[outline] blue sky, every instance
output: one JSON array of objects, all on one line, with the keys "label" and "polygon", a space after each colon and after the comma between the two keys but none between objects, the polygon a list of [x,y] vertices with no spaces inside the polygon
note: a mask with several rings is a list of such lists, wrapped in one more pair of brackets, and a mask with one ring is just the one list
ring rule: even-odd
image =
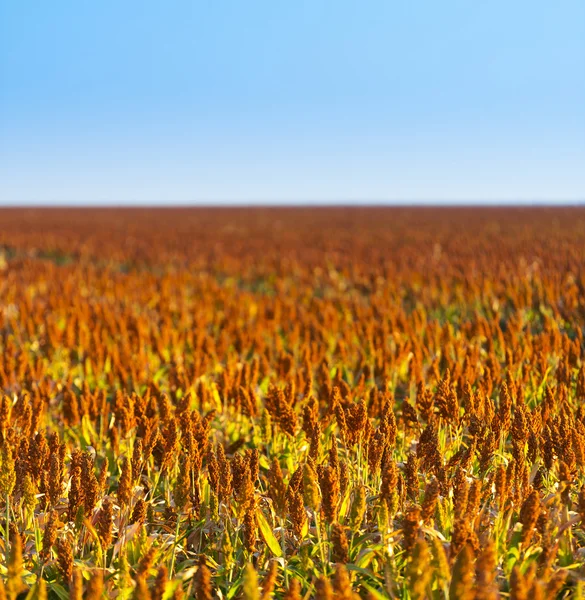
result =
[{"label": "blue sky", "polygon": [[257,202],[490,201],[585,200],[585,2],[581,0],[352,0],[195,0],[191,2],[134,0],[0,0],[0,204]]}]

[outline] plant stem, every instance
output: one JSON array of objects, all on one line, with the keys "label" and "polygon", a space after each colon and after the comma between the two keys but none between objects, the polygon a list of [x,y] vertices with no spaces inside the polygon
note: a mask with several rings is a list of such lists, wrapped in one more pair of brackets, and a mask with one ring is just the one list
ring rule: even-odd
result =
[{"label": "plant stem", "polygon": [[5,540],[6,560],[6,564],[9,564],[10,550],[9,544],[10,538],[9,527],[10,523],[9,496],[10,495],[6,494],[6,517]]},{"label": "plant stem", "polygon": [[288,570],[286,557],[285,536],[284,518],[281,515],[279,518],[280,523],[281,535],[281,546],[284,563],[285,584],[288,589],[289,584],[288,577]]},{"label": "plant stem", "polygon": [[175,539],[174,539],[172,555],[170,568],[169,573],[169,577],[172,578],[173,576],[175,561],[176,553],[176,549],[178,540],[180,525],[180,516],[181,515],[177,514],[177,520],[175,532]]},{"label": "plant stem", "polygon": [[327,576],[327,572],[325,556],[324,547],[324,543],[321,536],[321,526],[319,514],[317,508],[314,513],[315,517],[315,521],[317,532],[317,536],[320,555],[322,566],[323,575],[326,577]]}]

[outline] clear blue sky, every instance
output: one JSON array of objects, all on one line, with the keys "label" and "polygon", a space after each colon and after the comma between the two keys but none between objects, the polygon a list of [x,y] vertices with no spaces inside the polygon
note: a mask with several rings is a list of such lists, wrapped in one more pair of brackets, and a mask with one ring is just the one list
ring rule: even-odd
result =
[{"label": "clear blue sky", "polygon": [[0,0],[0,203],[139,203],[426,200],[585,200],[585,2],[581,0],[194,0],[190,2],[134,0]]}]

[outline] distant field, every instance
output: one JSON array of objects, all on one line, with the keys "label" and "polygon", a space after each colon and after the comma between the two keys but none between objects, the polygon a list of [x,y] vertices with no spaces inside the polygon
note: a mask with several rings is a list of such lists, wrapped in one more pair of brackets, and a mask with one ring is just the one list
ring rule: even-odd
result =
[{"label": "distant field", "polygon": [[0,598],[266,599],[271,598],[530,599],[585,598],[585,208],[366,208],[0,209]]}]

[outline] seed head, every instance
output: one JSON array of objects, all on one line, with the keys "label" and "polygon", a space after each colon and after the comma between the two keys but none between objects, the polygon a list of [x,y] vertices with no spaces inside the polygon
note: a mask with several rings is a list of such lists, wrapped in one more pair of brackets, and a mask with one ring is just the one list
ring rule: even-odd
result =
[{"label": "seed head", "polygon": [[255,512],[255,509],[250,509],[245,512],[243,523],[244,545],[247,551],[251,554],[255,551],[256,547],[257,531]]},{"label": "seed head", "polygon": [[449,596],[450,600],[473,600],[474,595],[473,590],[473,578],[474,574],[473,563],[473,553],[471,547],[466,544],[457,556],[454,564],[449,592]]},{"label": "seed head", "polygon": [[97,519],[95,527],[99,537],[103,549],[106,550],[110,546],[112,539],[113,511],[112,501],[107,496],[103,501]]},{"label": "seed head", "polygon": [[70,600],[82,600],[83,596],[83,580],[81,572],[79,568],[75,568],[73,571],[71,582],[69,586],[69,596]]},{"label": "seed head", "polygon": [[332,556],[333,562],[345,564],[349,559],[349,546],[345,528],[338,523],[333,523],[331,533]]},{"label": "seed head", "polygon": [[182,454],[179,463],[179,469],[173,492],[174,501],[178,513],[182,512],[190,499],[191,495],[191,464],[189,456],[186,454]]},{"label": "seed head", "polygon": [[299,581],[295,578],[296,579],[292,579],[288,588],[284,595],[284,600],[301,600],[301,586]]},{"label": "seed head", "polygon": [[158,569],[156,578],[151,593],[152,600],[162,600],[165,593],[167,583],[168,579],[168,573],[167,568],[162,564]]},{"label": "seed head", "polygon": [[131,500],[132,494],[132,466],[129,458],[124,458],[118,485],[117,494],[118,503],[121,508],[127,507]]},{"label": "seed head", "polygon": [[21,535],[17,533],[11,535],[11,545],[7,568],[7,576],[6,591],[9,598],[16,598],[26,587],[22,579],[23,571],[22,542]]},{"label": "seed head", "polygon": [[199,567],[194,579],[194,593],[196,600],[212,600],[212,593],[211,574],[206,564],[206,560],[204,555],[200,555],[199,560]]},{"label": "seed head", "polygon": [[0,446],[0,497],[5,498],[11,495],[16,483],[16,478],[15,463],[12,448],[8,441],[4,439]]},{"label": "seed head", "polygon": [[407,582],[406,584],[411,596],[412,600],[422,600],[426,598],[427,588],[430,582],[432,575],[432,571],[429,567],[430,559],[430,553],[424,539],[419,538],[416,542],[411,552],[407,566],[405,575]]},{"label": "seed head", "polygon": [[262,582],[262,590],[260,600],[269,600],[273,597],[273,592],[276,582],[278,571],[278,567],[277,563],[273,559],[270,563],[268,571],[265,576]]},{"label": "seed head", "polygon": [[524,545],[528,546],[532,538],[534,528],[540,514],[540,500],[538,492],[536,490],[532,490],[522,505],[519,517],[519,522],[523,524],[522,533],[522,541]]},{"label": "seed head", "polygon": [[345,566],[341,564],[337,564],[335,568],[335,572],[333,580],[333,586],[336,598],[340,600],[353,600],[354,598],[351,583],[348,572]]},{"label": "seed head", "polygon": [[73,573],[73,551],[69,539],[62,537],[58,539],[56,547],[59,571],[64,582],[68,583],[71,581]]},{"label": "seed head", "polygon": [[139,498],[136,502],[132,511],[130,518],[130,523],[132,524],[136,523],[143,524],[147,517],[147,504],[143,498]]},{"label": "seed head", "polygon": [[330,583],[329,580],[322,576],[320,576],[315,583],[315,600],[335,600],[335,594],[333,588]]},{"label": "seed head", "polygon": [[321,498],[321,494],[316,473],[314,468],[310,461],[307,461],[303,468],[303,494],[305,505],[316,511],[319,509]]},{"label": "seed head", "polygon": [[352,529],[356,531],[360,529],[364,521],[367,506],[366,501],[366,488],[362,485],[358,485],[353,492],[353,499],[350,511],[350,525]]},{"label": "seed head", "polygon": [[410,506],[405,513],[403,521],[403,548],[407,554],[414,546],[420,532],[421,516],[420,509],[416,506]]},{"label": "seed head", "polygon": [[287,491],[279,461],[276,457],[274,457],[267,475],[268,483],[268,493],[273,502],[277,515],[285,515],[286,499],[286,493]]},{"label": "seed head", "polygon": [[100,569],[94,569],[88,582],[87,587],[85,598],[87,600],[101,600],[103,593],[104,584],[103,579],[103,571]]},{"label": "seed head", "polygon": [[476,562],[475,568],[476,578],[476,583],[475,600],[495,600],[499,597],[497,584],[495,582],[496,575],[497,557],[496,548],[494,542],[490,540],[481,551]]},{"label": "seed head", "polygon": [[49,559],[51,549],[57,538],[59,526],[61,525],[56,511],[52,511],[46,524],[43,536],[43,541],[41,553],[41,557],[45,560]]},{"label": "seed head", "polygon": [[287,504],[289,516],[292,526],[293,532],[297,538],[300,538],[303,528],[306,524],[307,516],[302,494],[294,489],[289,489],[287,495]]},{"label": "seed head", "polygon": [[339,478],[337,469],[331,466],[324,466],[319,473],[319,484],[322,495],[322,511],[327,522],[332,522],[336,521],[339,501]]},{"label": "seed head", "polygon": [[242,591],[242,596],[243,600],[260,600],[260,595],[257,574],[252,563],[247,562],[244,571],[244,579]]}]

